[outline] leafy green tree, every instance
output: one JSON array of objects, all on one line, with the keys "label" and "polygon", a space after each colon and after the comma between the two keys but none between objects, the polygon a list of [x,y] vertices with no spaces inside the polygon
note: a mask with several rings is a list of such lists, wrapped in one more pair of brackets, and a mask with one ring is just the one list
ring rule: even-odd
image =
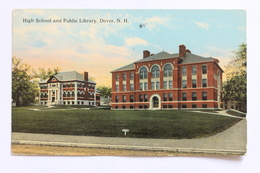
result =
[{"label": "leafy green tree", "polygon": [[224,101],[233,101],[233,102],[238,104],[238,108],[240,111],[242,107],[246,107],[247,101],[247,74],[246,70],[247,62],[246,63],[247,57],[247,44],[243,43],[239,46],[238,50],[234,50],[233,52],[234,54],[232,58],[233,58],[228,64],[226,68],[226,75],[227,79],[224,84],[223,89]]},{"label": "leafy green tree", "polygon": [[12,59],[12,98],[13,100],[16,104],[16,106],[27,105],[31,104],[29,103],[34,103],[34,100],[37,94],[37,86],[33,79],[32,75],[30,75],[30,72],[31,68],[28,64],[22,63],[22,59],[21,59],[14,57]]},{"label": "leafy green tree", "polygon": [[111,94],[112,88],[110,86],[106,86],[102,85],[103,86],[99,86],[98,85],[97,90],[99,90],[101,96],[104,96],[106,98],[111,98]]},{"label": "leafy green tree", "polygon": [[38,68],[37,70],[33,69],[32,72],[33,70],[33,74],[34,78],[39,78],[40,80],[40,81],[48,79],[49,77],[53,75],[58,73],[58,71],[59,73],[61,69],[59,67],[55,67],[53,70],[50,68],[49,67],[46,71],[46,69],[42,67]]}]

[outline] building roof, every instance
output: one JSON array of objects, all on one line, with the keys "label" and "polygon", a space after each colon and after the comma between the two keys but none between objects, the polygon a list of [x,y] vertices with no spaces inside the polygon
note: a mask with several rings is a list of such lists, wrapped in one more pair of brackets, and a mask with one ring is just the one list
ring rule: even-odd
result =
[{"label": "building roof", "polygon": [[179,53],[171,54],[168,53],[164,51],[163,51],[153,55],[151,55],[147,57],[136,61],[132,63],[114,70],[110,72],[120,71],[129,70],[134,70],[134,64],[137,63],[150,61],[159,60],[170,59],[174,58],[178,58],[182,60],[183,61],[179,64],[186,64],[202,62],[210,62],[214,61],[214,58],[209,57],[207,58],[200,56],[187,52],[185,57],[179,57]]},{"label": "building roof", "polygon": [[[58,79],[56,80],[63,81],[83,81],[87,82],[84,80],[84,76],[79,73],[75,71],[67,71],[63,72],[60,72],[52,76],[56,78]],[[52,77],[51,75],[51,77],[47,79],[40,82],[41,83],[47,83],[47,81]],[[92,83],[96,83],[90,79],[88,79],[88,82]]]}]

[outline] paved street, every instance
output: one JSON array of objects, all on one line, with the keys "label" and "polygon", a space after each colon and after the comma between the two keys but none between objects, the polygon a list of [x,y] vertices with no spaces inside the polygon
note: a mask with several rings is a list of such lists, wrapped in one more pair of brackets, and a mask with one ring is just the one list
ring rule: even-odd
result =
[{"label": "paved street", "polygon": [[97,148],[119,149],[140,150],[170,151],[179,152],[186,152],[220,154],[226,154],[241,155],[245,154],[246,150],[246,143],[247,139],[246,135],[247,131],[246,119],[242,119],[242,120],[230,128],[223,132],[210,137],[198,139],[154,139],[132,138],[122,138],[102,137],[80,136],[60,135],[40,134],[24,133],[20,133],[12,132],[12,143],[15,144],[44,145],[63,146],[67,146]]}]

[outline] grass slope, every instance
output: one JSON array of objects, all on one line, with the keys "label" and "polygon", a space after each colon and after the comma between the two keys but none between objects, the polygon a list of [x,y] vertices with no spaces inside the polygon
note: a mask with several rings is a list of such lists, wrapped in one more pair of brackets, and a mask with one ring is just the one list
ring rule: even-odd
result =
[{"label": "grass slope", "polygon": [[146,110],[142,111],[120,111],[98,110],[83,110],[79,109],[67,110],[48,110],[36,111],[28,110],[27,106],[26,108],[13,108],[12,113],[12,131],[15,132],[41,133],[50,134],[77,135],[113,137],[124,137],[123,129],[130,129],[126,137],[139,138],[158,138],[162,139],[198,138],[212,135],[225,130],[239,121],[240,119],[215,115],[197,113],[182,111],[150,111]]}]

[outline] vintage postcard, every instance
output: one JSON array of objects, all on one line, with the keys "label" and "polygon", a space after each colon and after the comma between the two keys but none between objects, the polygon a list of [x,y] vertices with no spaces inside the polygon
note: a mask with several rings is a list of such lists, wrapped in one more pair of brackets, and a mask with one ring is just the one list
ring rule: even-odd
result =
[{"label": "vintage postcard", "polygon": [[245,155],[247,142],[247,123],[246,119],[247,105],[246,78],[247,72],[246,10],[151,10],[139,9],[131,10],[57,9],[19,9],[13,10],[12,73],[12,155],[58,155],[143,156],[238,156]]}]

